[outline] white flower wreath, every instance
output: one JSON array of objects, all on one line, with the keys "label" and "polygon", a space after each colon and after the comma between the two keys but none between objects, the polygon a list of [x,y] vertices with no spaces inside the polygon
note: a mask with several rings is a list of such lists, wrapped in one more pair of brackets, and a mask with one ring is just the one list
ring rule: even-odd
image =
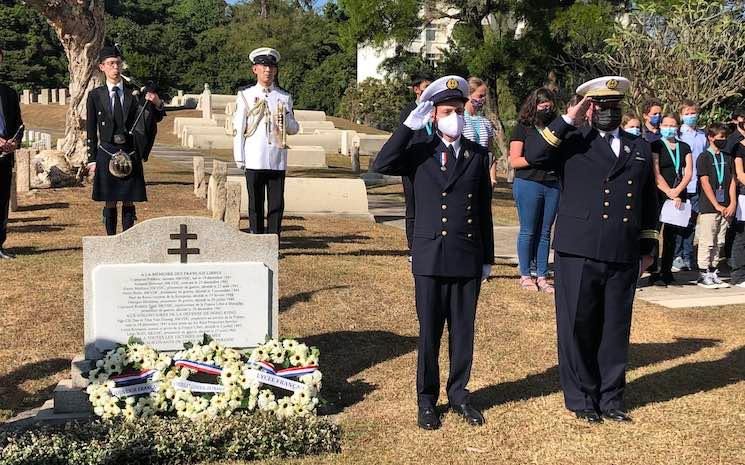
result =
[{"label": "white flower wreath", "polygon": [[88,373],[89,385],[86,390],[95,414],[105,419],[121,416],[130,421],[136,418],[151,416],[158,412],[167,412],[170,407],[165,395],[165,385],[162,381],[165,373],[171,363],[171,359],[168,355],[160,354],[152,348],[131,337],[127,344],[118,346],[106,352],[102,358],[96,362],[96,367]]},{"label": "white flower wreath", "polygon": [[269,389],[260,389],[256,403],[259,410],[272,412],[279,417],[301,416],[315,414],[317,405],[321,402],[320,396],[322,373],[318,368],[320,352],[316,347],[309,348],[293,339],[286,339],[281,341],[271,340],[251,351],[246,365],[247,369],[244,374],[248,382],[252,383],[251,390],[253,394],[257,382],[262,385],[268,384],[286,390],[290,390],[294,394],[279,398]]},{"label": "white flower wreath", "polygon": [[[227,416],[239,408],[249,408],[249,402],[245,400],[251,385],[242,374],[244,364],[241,353],[237,350],[224,347],[205,334],[202,343],[193,344],[189,343],[185,344],[186,349],[173,355],[173,366],[166,372],[165,379],[168,386],[164,395],[170,400],[177,415],[193,419],[205,417]],[[188,378],[197,373],[217,376],[217,384],[193,381]]]}]

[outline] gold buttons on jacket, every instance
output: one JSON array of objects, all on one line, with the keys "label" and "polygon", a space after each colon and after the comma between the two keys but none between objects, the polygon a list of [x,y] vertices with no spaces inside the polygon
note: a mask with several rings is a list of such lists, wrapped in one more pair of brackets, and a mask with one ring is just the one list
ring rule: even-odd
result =
[{"label": "gold buttons on jacket", "polygon": [[625,195],[629,198],[633,197],[633,194],[630,192]]},{"label": "gold buttons on jacket", "polygon": [[443,236],[447,236],[447,234],[448,234],[446,230],[442,230],[444,231],[441,231],[441,235]]},{"label": "gold buttons on jacket", "polygon": [[447,192],[442,192],[442,197],[446,197],[447,196]]},{"label": "gold buttons on jacket", "polygon": [[469,211],[472,209],[471,205],[469,205],[465,208]]},{"label": "gold buttons on jacket", "polygon": [[604,206],[607,207],[611,204],[607,201],[605,203],[604,201]]},{"label": "gold buttons on jacket", "polygon": [[446,210],[447,209],[447,205],[444,204],[441,206],[442,210]]},{"label": "gold buttons on jacket", "polygon": [[631,210],[632,208],[632,206],[630,205],[626,205],[626,207],[624,207],[628,210]]},{"label": "gold buttons on jacket", "polygon": [[469,199],[473,197],[473,194],[469,193],[467,196]]},{"label": "gold buttons on jacket", "polygon": [[605,194],[610,194],[610,190],[608,189],[606,189],[604,190]]},{"label": "gold buttons on jacket", "polygon": [[607,214],[603,214],[602,217],[604,219],[608,219],[609,216]]},{"label": "gold buttons on jacket", "polygon": [[630,179],[627,181],[628,185],[632,185],[633,184],[633,180]]},{"label": "gold buttons on jacket", "polygon": [[467,221],[468,224],[472,224],[473,222],[474,221],[470,218],[468,218]]},{"label": "gold buttons on jacket", "polygon": [[467,236],[467,238],[472,238],[473,236],[473,234],[472,233],[468,233]]},{"label": "gold buttons on jacket", "polygon": [[449,220],[445,217],[444,217],[440,220],[444,223],[445,223]]},{"label": "gold buttons on jacket", "polygon": [[624,223],[628,223],[629,219],[626,217],[624,217],[623,220]]}]

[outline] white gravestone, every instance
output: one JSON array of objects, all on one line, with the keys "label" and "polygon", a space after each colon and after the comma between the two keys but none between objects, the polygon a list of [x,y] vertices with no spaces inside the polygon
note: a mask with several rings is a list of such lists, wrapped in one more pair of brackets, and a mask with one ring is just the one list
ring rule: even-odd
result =
[{"label": "white gravestone", "polygon": [[243,233],[222,222],[202,217],[163,217],[142,222],[120,235],[83,237],[85,322],[85,359],[98,359],[103,351],[134,336],[160,350],[171,351],[181,349],[184,342],[199,340],[204,332],[230,347],[255,347],[267,338],[278,336],[278,244],[276,235],[251,235]]}]

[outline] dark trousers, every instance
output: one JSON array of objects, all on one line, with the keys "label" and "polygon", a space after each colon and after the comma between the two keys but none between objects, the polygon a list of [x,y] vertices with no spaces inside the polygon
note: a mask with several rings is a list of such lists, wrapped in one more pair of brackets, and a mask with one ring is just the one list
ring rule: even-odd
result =
[{"label": "dark trousers", "polygon": [[663,274],[670,274],[671,272],[672,264],[675,257],[676,245],[679,241],[682,241],[687,229],[678,226],[667,224],[662,224],[662,252],[660,262],[660,272]]},{"label": "dark trousers", "polygon": [[473,353],[475,314],[481,283],[479,278],[453,278],[415,275],[415,285],[416,305],[419,324],[419,332],[417,366],[417,399],[419,407],[436,407],[439,391],[439,366],[438,362],[440,343],[445,323],[448,323],[448,331],[450,371],[447,383],[447,395],[451,404],[462,404],[468,402],[469,393],[465,386],[469,383]]},{"label": "dark trousers", "polygon": [[745,281],[745,222],[739,222],[735,220],[731,224],[729,229],[733,230],[734,234],[734,239],[732,245],[730,263],[731,268],[730,279],[730,283],[734,285]]},{"label": "dark trousers", "polygon": [[676,240],[676,247],[674,255],[676,257],[681,257],[686,264],[692,269],[696,269],[697,258],[694,254],[694,239],[698,213],[698,208],[699,194],[688,193],[689,199],[691,203],[692,212],[688,227],[681,230],[679,235]]},{"label": "dark trousers", "polygon": [[2,247],[7,237],[7,228],[9,215],[10,197],[11,192],[12,172],[13,167],[12,156],[8,155],[0,159],[0,248]]},{"label": "dark trousers", "polygon": [[559,370],[566,408],[573,411],[598,408],[604,411],[623,408],[623,395],[628,358],[629,338],[635,285],[639,269],[638,263],[629,264],[602,262],[586,258],[557,252],[555,260],[555,279]]},{"label": "dark trousers", "polygon": [[[281,226],[284,209],[284,189],[286,172],[281,170],[259,170],[245,169],[245,175],[249,199],[248,209],[250,232],[256,234],[262,234],[266,233],[280,235]],[[264,210],[265,200],[266,198],[268,210],[265,217]]]},{"label": "dark trousers", "polygon": [[402,180],[405,202],[405,228],[409,252],[412,247],[414,225],[415,219],[415,206],[414,189],[410,179],[406,176],[402,176]]}]

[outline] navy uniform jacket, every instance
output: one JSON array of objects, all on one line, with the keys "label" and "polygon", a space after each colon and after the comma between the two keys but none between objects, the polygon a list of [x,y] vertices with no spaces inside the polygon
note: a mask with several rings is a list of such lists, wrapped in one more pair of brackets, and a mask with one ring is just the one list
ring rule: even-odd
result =
[{"label": "navy uniform jacket", "polygon": [[5,127],[5,133],[0,133],[0,138],[9,139],[17,135],[19,136],[19,140],[22,138],[23,134],[18,132],[22,124],[21,112],[17,93],[11,88],[4,84],[0,84],[0,105],[2,105],[2,112],[4,117]]},{"label": "navy uniform jacket", "polygon": [[[87,135],[88,163],[95,162],[99,142],[112,143],[114,134],[114,118],[112,110],[108,86],[105,84],[90,91],[87,98],[87,110],[86,127]],[[123,105],[125,132],[129,143],[135,147],[141,159],[146,161],[153,143],[157,129],[157,123],[163,119],[164,112],[157,110],[152,110],[152,106],[148,105],[151,110],[146,112],[140,119],[138,126],[145,125],[144,136],[132,137],[128,131],[132,129],[141,109],[140,103],[137,96],[133,95],[132,90],[124,85],[123,94],[124,98]]]},{"label": "navy uniform jacket", "polygon": [[414,275],[475,278],[481,276],[483,264],[494,264],[493,226],[491,212],[491,187],[489,175],[489,159],[487,151],[481,146],[461,137],[461,150],[453,167],[446,172],[441,171],[440,155],[447,148],[437,135],[430,136],[424,131],[414,131],[401,124],[378,154],[373,166],[374,171],[384,174],[408,177],[413,185],[416,215],[413,234],[412,252],[412,270]]},{"label": "navy uniform jacket", "polygon": [[561,184],[561,193],[556,222],[554,249],[559,252],[576,255],[599,261],[622,263],[632,263],[639,260],[639,255],[650,255],[657,242],[658,201],[653,172],[650,145],[642,139],[620,130],[621,146],[618,158],[609,145],[592,127],[576,129],[559,117],[542,131],[537,143],[525,146],[525,157],[530,164],[558,164]]}]

